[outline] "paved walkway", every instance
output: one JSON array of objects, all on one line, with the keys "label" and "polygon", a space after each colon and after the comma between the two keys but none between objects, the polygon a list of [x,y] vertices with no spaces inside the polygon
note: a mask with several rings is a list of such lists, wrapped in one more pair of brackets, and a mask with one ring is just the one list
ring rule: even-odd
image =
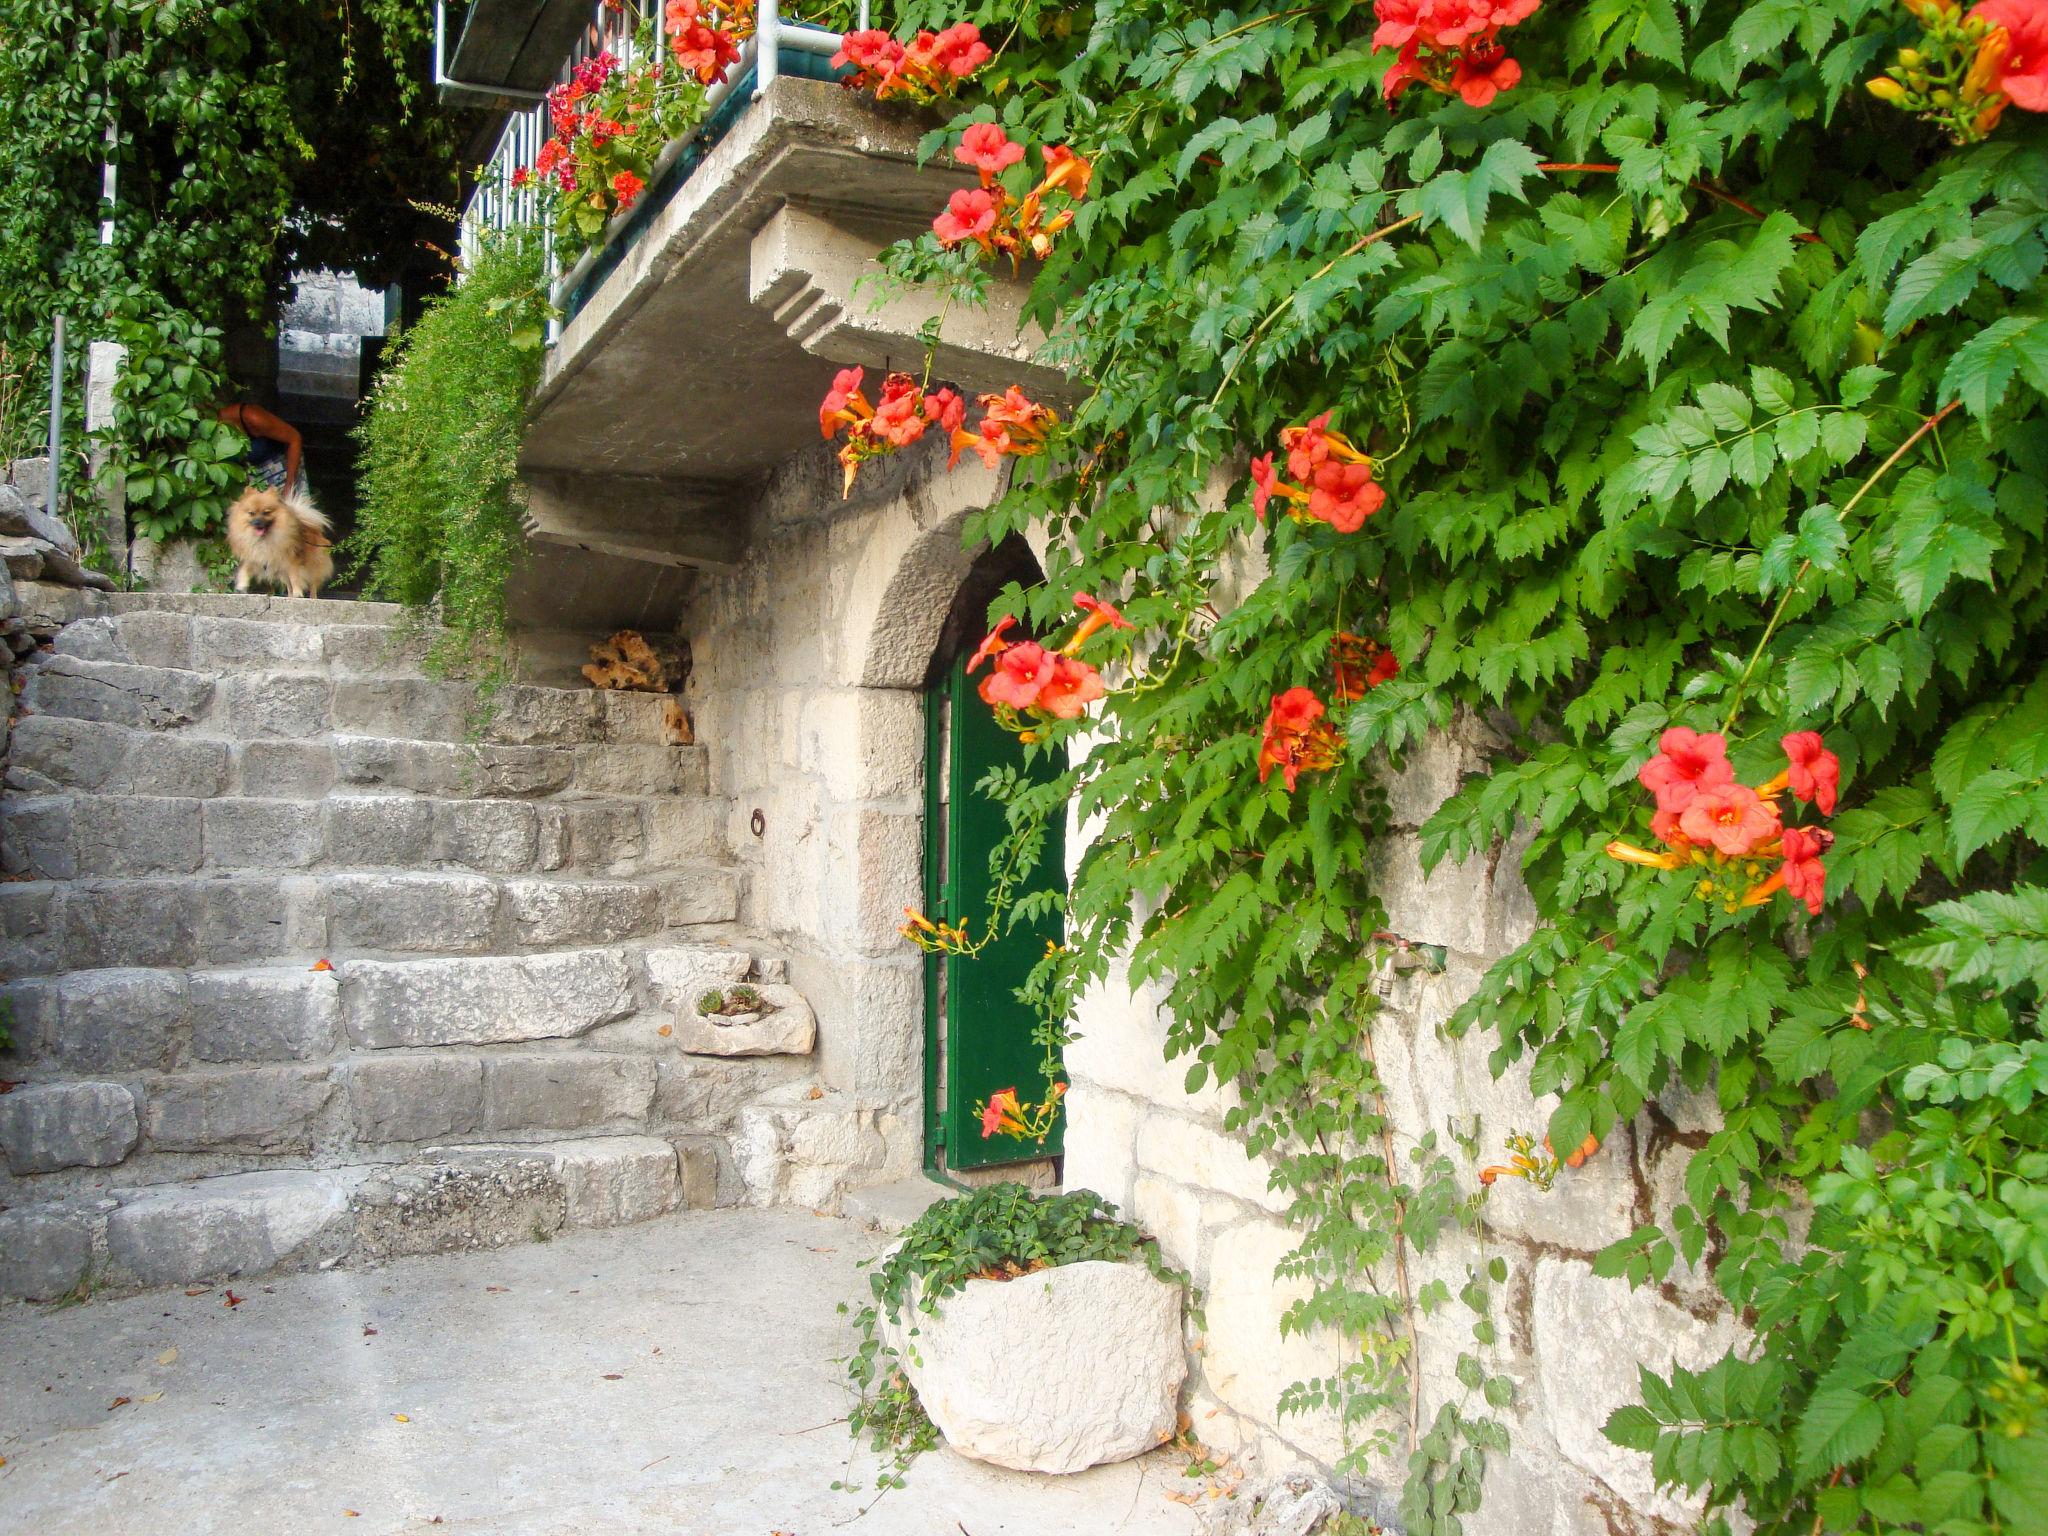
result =
[{"label": "paved walkway", "polygon": [[864,1453],[848,1464],[847,1393],[832,1357],[846,1353],[851,1329],[835,1308],[866,1289],[857,1261],[881,1242],[848,1222],[793,1212],[690,1213],[631,1228],[578,1232],[546,1244],[238,1284],[233,1309],[218,1288],[190,1297],[179,1289],[67,1308],[0,1306],[0,1532],[257,1536],[305,1532],[365,1536],[432,1529],[506,1536],[660,1533],[672,1536],[1140,1536],[1190,1536],[1196,1522],[1164,1494],[1188,1483],[1165,1453],[1061,1480],[1005,1472],[938,1451],[863,1516],[877,1465]]}]

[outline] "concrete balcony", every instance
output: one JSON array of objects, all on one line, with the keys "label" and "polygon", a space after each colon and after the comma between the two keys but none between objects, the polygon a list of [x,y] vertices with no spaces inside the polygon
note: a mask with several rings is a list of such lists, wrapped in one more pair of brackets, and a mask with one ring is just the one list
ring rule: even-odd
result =
[{"label": "concrete balcony", "polygon": [[[973,179],[951,164],[916,165],[916,144],[932,120],[908,109],[880,107],[829,82],[782,76],[752,99],[699,162],[678,164],[568,296],[569,313],[532,403],[521,465],[532,496],[526,525],[535,557],[526,595],[550,603],[600,601],[607,587],[632,590],[640,607],[615,621],[655,623],[687,592],[691,571],[728,569],[742,557],[749,510],[773,467],[820,443],[816,408],[838,366],[921,368],[920,326],[941,307],[936,297],[912,293],[883,301],[857,284],[882,246],[925,229],[952,189]],[[1057,393],[1061,380],[1028,360],[1039,337],[1021,322],[1022,283],[999,283],[986,308],[949,313],[934,373],[967,390],[998,389],[1013,381]]]}]

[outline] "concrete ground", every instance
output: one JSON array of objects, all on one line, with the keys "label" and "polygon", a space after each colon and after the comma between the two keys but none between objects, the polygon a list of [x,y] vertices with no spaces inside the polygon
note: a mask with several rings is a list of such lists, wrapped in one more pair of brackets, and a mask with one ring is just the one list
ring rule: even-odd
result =
[{"label": "concrete ground", "polygon": [[1165,1496],[1193,1486],[1168,1452],[1062,1479],[1009,1473],[939,1450],[871,1508],[876,1458],[851,1452],[839,1366],[852,1334],[836,1304],[867,1292],[859,1261],[883,1241],[846,1221],[778,1210],[682,1214],[635,1227],[575,1232],[545,1244],[248,1282],[191,1296],[178,1289],[63,1308],[0,1305],[0,1533],[234,1533],[407,1533],[431,1528],[504,1536],[661,1532],[665,1536],[1001,1536],[1189,1536],[1193,1513]]}]

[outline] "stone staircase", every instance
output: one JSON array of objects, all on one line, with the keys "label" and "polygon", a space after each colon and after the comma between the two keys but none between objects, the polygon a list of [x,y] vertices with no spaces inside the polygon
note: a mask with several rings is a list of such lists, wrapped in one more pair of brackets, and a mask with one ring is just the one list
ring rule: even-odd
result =
[{"label": "stone staircase", "polygon": [[88,1287],[202,1282],[276,1268],[526,1240],[568,1225],[608,1225],[741,1196],[731,1135],[745,1106],[810,1098],[810,1028],[777,1030],[779,1056],[683,1055],[674,1024],[708,987],[787,978],[734,928],[740,893],[700,747],[673,744],[664,696],[509,684],[481,710],[476,687],[423,673],[423,642],[389,605],[251,597],[127,594],[68,626],[23,669],[0,816],[0,963],[16,1046],[0,1076],[21,1081],[0,1097],[0,1294],[52,1297]]}]

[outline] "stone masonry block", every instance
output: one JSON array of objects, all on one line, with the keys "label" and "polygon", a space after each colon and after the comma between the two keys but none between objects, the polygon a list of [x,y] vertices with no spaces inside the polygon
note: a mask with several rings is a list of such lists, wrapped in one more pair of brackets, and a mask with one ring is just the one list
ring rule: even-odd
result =
[{"label": "stone masonry block", "polygon": [[28,1084],[0,1097],[0,1148],[12,1173],[19,1175],[55,1171],[75,1167],[107,1167],[119,1163],[136,1144],[138,1129],[135,1101],[129,1089],[117,1082]]},{"label": "stone masonry block", "polygon": [[663,1013],[693,1006],[702,993],[746,980],[753,968],[753,957],[744,950],[712,946],[675,946],[647,949],[643,960],[657,997],[657,1005]]},{"label": "stone masonry block", "polygon": [[80,872],[74,830],[74,798],[66,796],[16,796],[0,804],[0,866],[8,875],[40,880],[70,880]]},{"label": "stone masonry block", "polygon": [[1420,863],[1420,838],[1412,834],[1398,834],[1382,839],[1376,850],[1377,886],[1393,932],[1418,943],[1439,944],[1470,955],[1487,953],[1487,914],[1489,894],[1485,857],[1477,855],[1460,863],[1444,862],[1425,876]]},{"label": "stone masonry block", "polygon": [[514,745],[576,745],[597,740],[604,706],[597,690],[572,690],[516,685],[500,689],[493,699],[493,709],[485,733],[490,742]]},{"label": "stone masonry block", "polygon": [[122,789],[120,772],[132,735],[125,727],[52,715],[27,715],[15,723],[7,767],[8,786],[33,792],[67,789]]},{"label": "stone masonry block", "polygon": [[740,907],[740,878],[737,871],[726,868],[700,866],[678,873],[665,884],[664,919],[670,928],[737,921]]},{"label": "stone masonry block", "polygon": [[206,798],[223,793],[228,786],[230,762],[228,743],[189,736],[175,736],[158,733],[131,735],[118,786],[134,795]]},{"label": "stone masonry block", "polygon": [[1222,1192],[1279,1214],[1291,1203],[1285,1194],[1271,1189],[1265,1161],[1252,1158],[1242,1142],[1181,1116],[1156,1110],[1140,1126],[1137,1142],[1137,1161],[1142,1168],[1171,1177],[1184,1185]]},{"label": "stone masonry block", "polygon": [[44,883],[0,883],[0,973],[11,975],[46,974],[61,968],[68,953],[68,912],[58,899],[58,887]]},{"label": "stone masonry block", "polygon": [[667,727],[669,695],[649,692],[605,690],[598,692],[601,735],[605,741],[623,744],[666,744],[671,740]]},{"label": "stone masonry block", "polygon": [[1653,1288],[1634,1289],[1623,1279],[1599,1279],[1586,1264],[1546,1258],[1539,1263],[1533,1284],[1532,1328],[1536,1377],[1543,1417],[1567,1461],[1600,1479],[1637,1510],[1684,1529],[1694,1528],[1698,1506],[1656,1485],[1649,1457],[1614,1445],[1601,1431],[1609,1415],[1622,1404],[1639,1401],[1638,1369],[1667,1373],[1674,1364],[1699,1371],[1743,1340],[1743,1332],[1731,1317],[1705,1322],[1670,1304]]},{"label": "stone masonry block", "polygon": [[301,740],[319,735],[329,728],[331,686],[324,677],[244,674],[225,677],[222,687],[226,721],[232,733],[243,740],[270,739]]},{"label": "stone masonry block", "polygon": [[191,883],[196,896],[195,947],[202,964],[233,966],[264,958],[316,956],[326,949],[319,905],[319,883],[309,879],[292,880],[246,872]]},{"label": "stone masonry block", "polygon": [[561,748],[480,745],[457,748],[463,757],[461,794],[514,798],[533,798],[551,794],[571,786],[577,763],[572,751]]},{"label": "stone masonry block", "polygon": [[189,874],[199,868],[202,858],[200,802],[193,799],[161,798],[98,797],[82,802],[74,816],[80,869],[86,875],[132,876]]},{"label": "stone masonry block", "polygon": [[112,969],[75,973],[62,979],[58,989],[60,1016],[54,1036],[48,1043],[48,1059],[74,1072],[105,1073],[165,1069],[177,1050],[187,1010],[187,984],[181,972],[143,969]]},{"label": "stone masonry block", "polygon": [[308,1152],[314,1143],[318,1120],[336,1093],[325,1066],[293,1066],[182,1074],[162,1080],[148,1091],[145,1104],[145,1132],[152,1150],[175,1152],[211,1152],[230,1150],[268,1154]]},{"label": "stone masonry block", "polygon": [[388,679],[344,680],[335,684],[333,710],[334,729],[341,732],[406,741],[459,742],[466,737],[475,707],[475,690],[465,684],[434,680]]},{"label": "stone masonry block", "polygon": [[678,798],[670,800],[648,801],[641,806],[640,815],[646,829],[644,853],[645,868],[656,873],[695,861],[715,861],[727,856],[722,833],[723,807],[706,799]]},{"label": "stone masonry block", "polygon": [[264,669],[307,671],[318,670],[324,663],[320,631],[314,627],[256,619],[225,618],[201,614],[191,617],[192,653],[204,667],[224,673]]},{"label": "stone masonry block", "polygon": [[205,853],[209,866],[225,869],[241,868],[288,870],[308,868],[320,861],[326,852],[326,827],[318,809],[296,801],[240,798],[208,801],[204,807]]},{"label": "stone masonry block", "polygon": [[591,943],[611,943],[652,933],[661,923],[659,888],[630,882],[559,882],[539,880],[514,880],[505,885],[507,905],[521,944],[539,947]]},{"label": "stone masonry block", "polygon": [[833,930],[827,940],[842,950],[866,954],[887,954],[899,948],[903,907],[920,903],[923,877],[923,825],[918,814],[867,809],[837,812],[831,817],[827,914]]},{"label": "stone masonry block", "polygon": [[585,950],[543,955],[423,960],[400,963],[355,960],[347,968],[342,981],[343,1016],[352,1043],[369,1048],[471,1044],[573,1036],[631,1013],[635,1008],[630,969],[624,954],[615,951]]},{"label": "stone masonry block", "polygon": [[483,1104],[483,1065],[475,1055],[355,1059],[346,1068],[347,1087],[357,1139],[363,1143],[422,1142],[473,1135],[480,1128]]},{"label": "stone masonry block", "polygon": [[25,711],[155,730],[177,729],[205,719],[213,702],[214,686],[210,677],[194,672],[111,663],[99,663],[58,656],[30,670],[21,696]]},{"label": "stone masonry block", "polygon": [[243,744],[238,751],[240,793],[249,797],[307,799],[323,796],[334,786],[336,774],[333,746],[323,741],[260,741]]},{"label": "stone masonry block", "polygon": [[566,870],[587,874],[634,873],[646,852],[646,832],[635,805],[602,800],[550,804],[538,808],[538,867],[545,871]]},{"label": "stone masonry block", "polygon": [[573,754],[573,782],[576,789],[589,794],[631,795],[703,794],[708,784],[707,757],[702,747],[620,744],[577,746]]},{"label": "stone masonry block", "polygon": [[314,1060],[332,1054],[340,1044],[339,985],[334,974],[282,969],[274,970],[196,972],[189,982],[192,1052],[201,1061],[223,1063]]},{"label": "stone masonry block", "polygon": [[71,970],[126,966],[178,967],[192,964],[196,949],[195,881],[141,880],[115,884],[72,886],[66,893],[62,911],[64,964]]},{"label": "stone masonry block", "polygon": [[[192,643],[193,621],[191,616],[182,613],[146,611],[116,615],[109,622],[115,627],[123,659],[140,664],[168,668],[193,668],[195,652]],[[199,661],[202,669],[209,659],[202,656]]]},{"label": "stone masonry block", "polygon": [[562,1052],[530,1055],[491,1055],[484,1060],[484,1129],[490,1133],[590,1129],[607,1124],[643,1122],[654,1098],[655,1065],[644,1057],[606,1056],[590,1052]]},{"label": "stone masonry block", "polygon": [[377,874],[337,876],[329,884],[329,929],[331,942],[337,946],[405,952],[472,952],[484,949],[491,941],[499,897],[498,886],[481,877]]},{"label": "stone masonry block", "polygon": [[391,625],[323,625],[320,632],[324,662],[335,676],[387,676],[417,672],[433,642],[429,634],[410,634],[404,629]]},{"label": "stone masonry block", "polygon": [[914,690],[858,689],[816,694],[806,701],[799,723],[799,765],[804,772],[820,776],[831,798],[843,802],[900,798],[917,792],[922,782],[925,731],[922,696]]},{"label": "stone masonry block", "polygon": [[675,1209],[684,1202],[677,1149],[659,1138],[628,1135],[557,1143],[551,1150],[565,1191],[567,1225],[581,1227],[609,1227],[647,1220]]},{"label": "stone masonry block", "polygon": [[434,855],[435,805],[429,800],[398,796],[331,797],[326,806],[328,821],[328,858],[338,864],[395,868],[418,868],[429,863]]},{"label": "stone masonry block", "polygon": [[489,873],[511,873],[536,868],[537,822],[535,807],[521,800],[468,799],[441,802],[432,807],[432,849],[435,860]]},{"label": "stone masonry block", "polygon": [[19,1297],[35,1300],[55,1300],[74,1291],[86,1274],[92,1254],[92,1219],[87,1212],[67,1207],[30,1207],[0,1212],[0,1297]]},{"label": "stone masonry block", "polygon": [[108,1259],[116,1277],[143,1286],[186,1284],[330,1262],[347,1252],[354,1231],[349,1198],[362,1175],[348,1170],[298,1170],[236,1175],[124,1192],[122,1204],[107,1220]]}]

